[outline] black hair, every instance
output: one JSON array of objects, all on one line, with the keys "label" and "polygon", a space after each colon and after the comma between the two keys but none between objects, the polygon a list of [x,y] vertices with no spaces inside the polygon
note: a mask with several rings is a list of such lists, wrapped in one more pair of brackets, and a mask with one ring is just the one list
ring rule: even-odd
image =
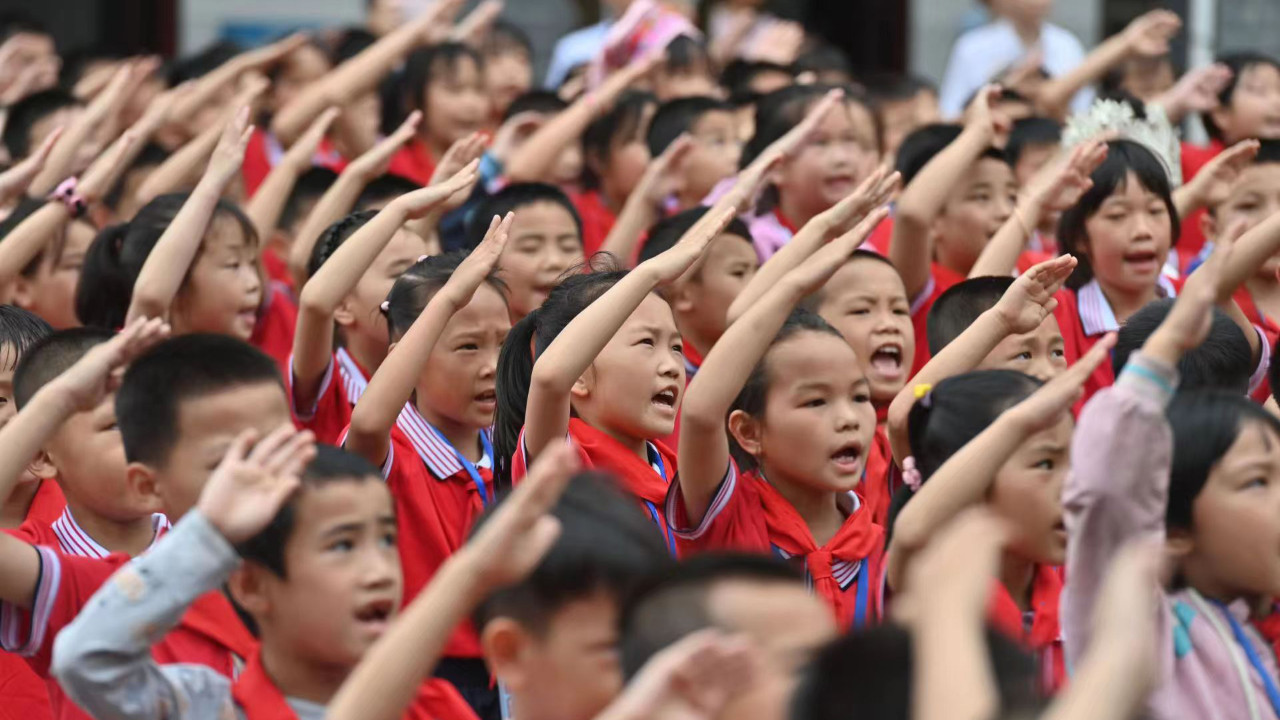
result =
[{"label": "black hair", "polygon": [[690,74],[700,72],[708,72],[713,64],[705,41],[683,34],[672,39],[665,49],[665,61],[662,66],[662,71],[668,74]]},{"label": "black hair", "polygon": [[1171,245],[1176,245],[1180,231],[1180,220],[1172,197],[1169,177],[1161,160],[1150,150],[1139,143],[1128,140],[1109,140],[1107,156],[1091,175],[1092,185],[1073,206],[1063,212],[1059,224],[1057,235],[1063,254],[1071,254],[1077,258],[1077,266],[1065,285],[1072,289],[1078,289],[1090,281],[1094,275],[1086,250],[1088,240],[1086,223],[1112,194],[1124,186],[1130,173],[1134,174],[1142,187],[1161,198],[1166,206],[1170,219]]},{"label": "black hair", "polygon": [[1016,166],[1026,148],[1033,146],[1057,145],[1061,142],[1062,132],[1062,125],[1057,121],[1043,117],[1027,117],[1014,122],[1005,151],[1009,164]]},{"label": "black hair", "polygon": [[648,92],[628,91],[620,96],[613,106],[588,125],[582,136],[582,142],[584,159],[582,185],[589,189],[600,189],[601,177],[599,171],[591,166],[594,164],[602,168],[608,164],[612,151],[621,141],[635,139],[643,141],[647,131],[644,122],[645,110],[657,102],[656,98]]},{"label": "black hair", "polygon": [[1242,395],[1218,390],[1200,389],[1179,392],[1167,408],[1166,414],[1172,433],[1172,460],[1166,517],[1166,524],[1171,529],[1191,529],[1193,522],[1193,505],[1204,486],[1212,469],[1224,456],[1248,423],[1258,423],[1280,437],[1280,421],[1260,406]]},{"label": "black hair", "polygon": [[[774,556],[748,554],[708,553],[693,556],[646,584],[624,600],[619,617],[619,648],[622,671],[625,679],[633,678],[652,657],[684,637],[700,630],[717,627],[718,623],[709,602],[712,591],[720,584],[732,582],[791,585],[803,590],[803,577],[796,567]],[[740,628],[719,628],[731,632]]]},{"label": "black hair", "polygon": [[52,36],[47,27],[33,17],[23,12],[6,10],[0,17],[0,42],[19,34],[32,34]]},{"label": "black hair", "polygon": [[[1212,311],[1212,324],[1206,340],[1198,346],[1186,352],[1178,363],[1180,378],[1179,388],[1184,390],[1201,388],[1222,390],[1242,395],[1247,394],[1253,369],[1251,345],[1240,328],[1225,311],[1215,307]],[[1175,299],[1158,299],[1147,304],[1136,312],[1121,326],[1111,360],[1115,375],[1119,376],[1132,353],[1138,351],[1168,316],[1175,303]]]},{"label": "black hair", "polygon": [[111,62],[121,59],[121,54],[107,48],[98,46],[88,46],[75,49],[64,53],[60,53],[61,63],[58,80],[58,85],[69,92],[73,90],[76,84],[84,78],[85,72],[96,62]]},{"label": "black hair", "polygon": [[[813,661],[803,670],[792,698],[789,717],[793,720],[845,720],[852,717],[869,720],[908,720],[913,717],[916,652],[910,631],[896,623],[869,628],[835,639],[818,652]],[[985,645],[1000,697],[1000,717],[1020,717],[1038,710],[1044,703],[1038,693],[1039,670],[1036,662],[1019,644],[989,627],[985,630]]]},{"label": "black hair", "polygon": [[362,457],[332,446],[317,444],[316,455],[300,475],[300,488],[281,507],[269,523],[255,535],[236,546],[236,550],[244,560],[262,566],[280,578],[285,578],[287,571],[285,559],[287,545],[293,533],[297,517],[297,510],[302,493],[338,482],[373,482],[381,484],[382,477],[379,470]]},{"label": "black hair", "polygon": [[350,213],[324,230],[314,245],[307,266],[308,277],[313,277],[327,260],[333,255],[342,244],[378,214],[378,210],[359,210]]},{"label": "black hair", "polygon": [[[13,209],[11,213],[0,222],[0,243],[22,223],[47,204],[46,200],[24,196]],[[37,251],[30,261],[20,271],[20,276],[27,278],[33,277],[45,259],[47,253],[51,253],[53,258],[60,258],[65,247],[67,231],[71,225],[65,225],[44,247]]]},{"label": "black hair", "polygon": [[839,73],[844,77],[852,79],[853,75],[853,69],[847,55],[839,48],[829,42],[821,41],[816,41],[798,55],[792,66],[793,74],[798,75],[810,72],[820,76],[826,73]]},{"label": "black hair", "polygon": [[419,49],[413,52],[406,61],[403,79],[402,116],[407,117],[415,109],[421,110],[425,116],[431,112],[427,105],[427,88],[433,79],[440,77],[442,73],[451,75],[457,72],[461,64],[467,60],[471,60],[483,74],[485,67],[484,57],[477,50],[466,44],[455,42],[446,42]]},{"label": "black hair", "polygon": [[[405,333],[425,308],[429,301],[446,283],[468,253],[463,250],[424,258],[407,269],[395,281],[387,297],[385,314],[390,338],[394,341]],[[486,282],[496,290],[505,301],[507,289],[495,272],[486,277]]]},{"label": "black hair", "polygon": [[31,143],[31,132],[35,125],[47,117],[66,108],[79,107],[84,104],[66,91],[54,88],[31,94],[9,106],[2,137],[3,142],[11,157],[15,162],[25,157],[34,150]]},{"label": "black hair", "polygon": [[515,98],[504,112],[502,119],[504,123],[516,115],[527,112],[535,112],[550,115],[554,115],[566,109],[569,104],[552,91],[534,89],[523,93]]},{"label": "black hair", "polygon": [[725,66],[720,77],[720,85],[728,89],[730,105],[739,107],[757,102],[762,95],[751,88],[752,84],[759,76],[772,73],[785,75],[791,78],[795,77],[790,67],[772,62],[735,59]]},{"label": "black hair", "polygon": [[[75,300],[76,316],[85,325],[115,329],[123,326],[135,283],[148,256],[189,197],[189,193],[174,193],[159,196],[149,202],[128,222],[106,228],[97,235],[86,253]],[[251,221],[237,205],[220,197],[213,212],[210,226],[220,217],[229,218],[235,222],[250,244],[257,246],[258,238]]]},{"label": "black hair", "polygon": [[878,106],[883,103],[913,99],[922,92],[929,92],[937,94],[937,88],[933,83],[919,76],[906,74],[887,72],[870,74],[861,81],[873,102]]},{"label": "black hair", "polygon": [[[904,187],[912,181],[933,158],[958,138],[963,130],[962,126],[954,124],[936,123],[920,127],[904,137],[896,154],[895,169],[901,174]],[[993,159],[1008,164],[1010,161],[1003,151],[990,146],[981,154],[980,158]]]},{"label": "black hair", "polygon": [[[674,247],[684,235],[706,215],[709,210],[707,206],[698,206],[659,221],[650,228],[639,255],[638,263],[644,262]],[[735,216],[721,233],[742,238],[749,244],[753,241],[749,228],[745,222]]]},{"label": "black hair", "polygon": [[379,208],[399,196],[421,189],[423,187],[412,180],[399,175],[387,173],[376,178],[365,186],[358,197],[354,207],[359,209]]},{"label": "black hair", "polygon": [[[1230,108],[1233,102],[1235,92],[1243,73],[1255,66],[1270,66],[1280,72],[1280,60],[1268,54],[1252,51],[1245,51],[1224,55],[1218,59],[1218,63],[1226,66],[1231,72],[1230,79],[1220,92],[1218,97],[1219,105],[1224,108]],[[1226,139],[1222,130],[1214,121],[1210,113],[1202,113],[1201,118],[1207,132],[1211,138],[1225,143]]]},{"label": "black hair", "polygon": [[48,323],[37,315],[14,305],[2,304],[0,308],[0,362],[3,366],[15,371],[20,361],[34,345],[51,335],[55,331]]},{"label": "black hair", "polygon": [[[864,260],[881,264],[890,268],[896,276],[898,270],[888,258],[874,251],[858,248],[853,251],[845,262],[847,264],[859,260]],[[802,299],[797,307],[813,312],[818,314],[825,299],[828,284],[824,283],[823,285]]]},{"label": "black hair", "polygon": [[499,18],[492,23],[482,46],[483,53],[488,56],[495,56],[510,53],[514,50],[521,52],[532,61],[534,53],[533,44],[529,36],[522,27],[509,21]]},{"label": "black hair", "polygon": [[38,390],[67,370],[77,362],[92,348],[111,339],[115,333],[108,330],[82,327],[48,333],[29,347],[17,363],[13,379],[14,401],[19,409],[24,408]]},{"label": "black hair", "polygon": [[[807,332],[829,335],[844,341],[843,335],[817,313],[803,308],[797,308],[791,312],[755,366],[730,407],[728,414],[740,410],[753,417],[759,417],[763,415],[770,386],[774,379],[769,363],[771,351],[787,340]],[[758,464],[756,459],[739,446],[730,434],[730,447],[733,458],[743,469],[755,469]]]},{"label": "black hair", "polygon": [[103,199],[104,205],[113,210],[118,210],[122,201],[126,198],[124,194],[128,183],[135,172],[147,168],[155,168],[159,166],[169,157],[170,153],[161,146],[153,142],[148,142],[142,148],[126,170],[119,177]]},{"label": "black hair", "polygon": [[116,416],[127,460],[155,465],[164,463],[179,440],[179,419],[181,406],[186,402],[241,387],[263,384],[273,384],[285,392],[276,362],[252,345],[229,336],[217,334],[188,334],[166,340],[137,358],[127,369],[115,400]]},{"label": "black hair", "polygon": [[694,96],[690,97],[674,99],[660,105],[654,115],[648,130],[646,141],[651,155],[656,157],[666,150],[680,135],[691,130],[704,115],[715,112],[732,113],[732,106],[726,102],[715,98]]},{"label": "black hair", "polygon": [[995,306],[1014,281],[1013,277],[978,277],[965,280],[951,287],[938,297],[927,314],[927,338],[930,354],[936,355],[956,338],[985,312]]},{"label": "black hair", "polygon": [[561,207],[573,220],[580,244],[583,231],[581,218],[572,202],[558,186],[544,183],[516,183],[507,186],[495,194],[484,198],[468,216],[465,240],[467,248],[475,248],[480,244],[486,235],[493,217],[503,217],[508,213],[539,203],[549,203]]},{"label": "black hair", "polygon": [[511,479],[510,460],[516,451],[519,433],[523,426],[527,400],[535,358],[540,356],[565,327],[587,307],[625,276],[626,272],[613,268],[610,255],[588,259],[584,273],[577,268],[567,271],[562,281],[550,291],[545,301],[513,326],[502,347],[498,361],[496,385],[497,405],[493,433],[494,449],[498,464],[495,480],[500,486],[509,486]]},{"label": "black hair", "polygon": [[331,64],[335,67],[353,58],[377,42],[377,36],[363,27],[352,26],[344,29],[329,55]]},{"label": "black hair", "polygon": [[1253,164],[1273,164],[1280,163],[1280,139],[1259,139],[1259,150],[1253,161]]},{"label": "black hair", "polygon": [[[613,476],[596,472],[583,472],[571,478],[565,491],[550,514],[559,521],[561,530],[553,545],[526,579],[492,594],[477,606],[474,615],[475,627],[481,629],[496,617],[510,617],[535,634],[543,633],[556,612],[571,602],[604,592],[619,602],[652,576],[669,568],[672,563],[662,539],[649,518],[643,515],[633,500],[624,495]],[[480,531],[492,516],[498,504],[477,521],[472,534]]]},{"label": "black hair", "polygon": [[323,195],[338,178],[338,174],[330,168],[310,167],[299,176],[283,207],[278,224],[279,228],[292,232],[304,218],[303,207],[320,199]]},{"label": "black hair", "polygon": [[209,73],[242,52],[242,48],[235,43],[223,40],[212,43],[194,54],[179,58],[170,62],[167,73],[169,86],[174,87],[186,81],[199,78]]}]

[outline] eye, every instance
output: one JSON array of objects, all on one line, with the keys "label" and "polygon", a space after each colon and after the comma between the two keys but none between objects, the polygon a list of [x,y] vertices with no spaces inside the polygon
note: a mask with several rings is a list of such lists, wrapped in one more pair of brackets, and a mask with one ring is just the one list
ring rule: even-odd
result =
[{"label": "eye", "polygon": [[346,553],[354,550],[355,546],[354,542],[349,539],[343,539],[332,542],[326,549],[330,551]]},{"label": "eye", "polygon": [[1055,359],[1065,359],[1065,351],[1062,349],[1053,349],[1051,352],[1051,356]]},{"label": "eye", "polygon": [[675,343],[670,347],[673,351],[679,354],[683,354],[683,347],[682,343]]},{"label": "eye", "polygon": [[1268,480],[1264,475],[1250,480],[1241,486],[1244,489],[1249,489],[1266,488],[1270,482]]},{"label": "eye", "polygon": [[397,537],[396,532],[387,532],[382,535],[380,542],[383,547],[396,547]]},{"label": "eye", "polygon": [[1015,355],[1012,359],[1016,361],[1029,361],[1033,358],[1031,352],[1027,351],[1024,351]]},{"label": "eye", "polygon": [[807,400],[801,403],[801,407],[806,408],[818,408],[826,405],[826,400],[823,398],[812,398],[814,399]]},{"label": "eye", "polygon": [[1056,465],[1053,459],[1049,458],[1045,458],[1034,464],[1032,468],[1048,471],[1052,471]]},{"label": "eye", "polygon": [[646,338],[641,339],[637,343],[638,345],[642,345],[650,347],[654,347],[656,345],[655,341],[651,338]]},{"label": "eye", "polygon": [[852,316],[864,316],[870,314],[870,308],[856,308],[850,310],[848,314]]},{"label": "eye", "polygon": [[473,342],[468,342],[462,344],[458,346],[457,351],[475,351],[479,350],[478,344]]},{"label": "eye", "polygon": [[866,391],[857,391],[853,396],[854,402],[860,404],[872,403],[872,397]]}]

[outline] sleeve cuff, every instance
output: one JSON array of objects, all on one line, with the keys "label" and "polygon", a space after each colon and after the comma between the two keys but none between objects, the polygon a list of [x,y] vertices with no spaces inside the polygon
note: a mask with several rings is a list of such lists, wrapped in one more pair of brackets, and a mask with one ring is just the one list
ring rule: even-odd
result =
[{"label": "sleeve cuff", "polygon": [[289,384],[288,388],[290,405],[296,419],[301,422],[309,422],[315,418],[320,400],[328,390],[333,379],[335,364],[332,355],[330,357],[314,399],[309,408],[304,409],[299,407],[296,396],[296,376],[294,372],[294,359],[291,353],[288,360],[289,374],[288,380]]},{"label": "sleeve cuff", "polygon": [[1116,385],[1127,389],[1155,401],[1162,407],[1167,406],[1177,389],[1180,377],[1176,368],[1138,352],[1130,356]]},{"label": "sleeve cuff", "polygon": [[724,477],[701,520],[695,527],[677,527],[676,518],[686,513],[679,512],[683,509],[683,499],[680,494],[679,477],[669,486],[665,510],[668,527],[676,536],[684,540],[697,540],[707,532],[712,524],[728,505],[735,491],[738,478],[738,474],[732,460],[728,463]]},{"label": "sleeve cuff", "polygon": [[1248,391],[1251,396],[1266,381],[1272,358],[1272,348],[1267,336],[1259,326],[1254,324],[1253,328],[1258,337],[1261,349],[1258,362],[1250,379]]},{"label": "sleeve cuff", "polygon": [[911,301],[909,311],[912,316],[917,315],[927,301],[931,298],[935,291],[937,286],[936,280],[931,272],[925,285],[922,289]]}]

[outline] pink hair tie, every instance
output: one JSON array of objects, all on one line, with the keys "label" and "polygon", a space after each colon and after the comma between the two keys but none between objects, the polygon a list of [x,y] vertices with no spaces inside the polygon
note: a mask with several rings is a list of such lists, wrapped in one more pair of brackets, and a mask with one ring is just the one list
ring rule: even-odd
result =
[{"label": "pink hair tie", "polygon": [[78,181],[76,177],[72,176],[60,183],[48,197],[49,200],[62,202],[67,208],[72,218],[81,218],[87,210],[87,203],[83,197],[76,192]]},{"label": "pink hair tie", "polygon": [[923,478],[917,467],[914,456],[909,456],[902,462],[902,474],[904,483],[910,488],[913,493],[919,490],[923,482]]}]

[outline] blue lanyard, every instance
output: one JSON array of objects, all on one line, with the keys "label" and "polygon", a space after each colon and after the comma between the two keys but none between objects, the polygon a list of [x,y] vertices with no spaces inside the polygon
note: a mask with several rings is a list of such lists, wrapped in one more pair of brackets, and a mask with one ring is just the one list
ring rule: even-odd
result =
[{"label": "blue lanyard", "polygon": [[[677,547],[674,534],[663,520],[654,503],[646,500],[645,504],[653,520],[659,527],[670,554],[673,558],[677,557]],[[656,465],[655,471],[666,481],[665,464],[660,453],[655,450],[652,445],[647,445],[648,454],[652,465]]]},{"label": "blue lanyard", "polygon": [[1276,680],[1262,662],[1252,642],[1245,632],[1243,627],[1223,604],[1215,600],[1214,602],[1222,611],[1229,623],[1236,640],[1245,653],[1248,660],[1262,681],[1274,712],[1280,717],[1280,688],[1277,687]]},{"label": "blue lanyard", "polygon": [[[468,474],[476,487],[482,502],[482,507],[488,507],[492,502],[486,485],[476,466],[467,459],[435,429],[431,428],[453,451],[458,461]],[[480,435],[483,447],[484,457],[488,457],[491,463],[495,460],[491,442],[487,433],[482,431]]]}]

